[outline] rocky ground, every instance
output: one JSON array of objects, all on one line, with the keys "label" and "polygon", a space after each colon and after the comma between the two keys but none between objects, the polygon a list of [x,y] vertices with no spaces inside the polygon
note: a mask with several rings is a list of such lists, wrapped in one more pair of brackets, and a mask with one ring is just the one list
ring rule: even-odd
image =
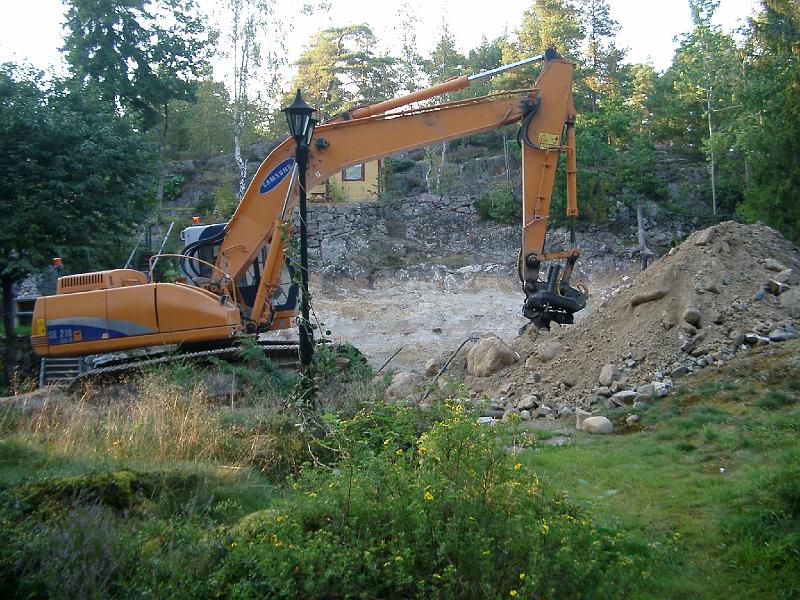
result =
[{"label": "rocky ground", "polygon": [[[572,327],[553,326],[549,333],[530,330],[509,344],[499,339],[484,339],[459,355],[449,369],[449,377],[463,377],[473,399],[490,399],[489,417],[555,418],[572,415],[577,408],[592,410],[650,402],[669,393],[676,378],[721,365],[749,347],[780,342],[797,337],[800,318],[800,259],[799,251],[769,227],[726,222],[695,233],[647,269],[610,292],[608,298]],[[433,363],[441,365],[448,352],[442,352]]]}]

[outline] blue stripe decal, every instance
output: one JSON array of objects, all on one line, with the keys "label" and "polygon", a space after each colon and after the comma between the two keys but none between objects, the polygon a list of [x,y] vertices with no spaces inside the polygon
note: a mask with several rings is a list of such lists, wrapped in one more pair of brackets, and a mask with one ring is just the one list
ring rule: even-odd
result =
[{"label": "blue stripe decal", "polygon": [[78,317],[69,319],[55,319],[46,323],[48,344],[55,345],[94,341],[155,333],[156,331],[131,322],[120,320],[107,320],[98,318]]}]

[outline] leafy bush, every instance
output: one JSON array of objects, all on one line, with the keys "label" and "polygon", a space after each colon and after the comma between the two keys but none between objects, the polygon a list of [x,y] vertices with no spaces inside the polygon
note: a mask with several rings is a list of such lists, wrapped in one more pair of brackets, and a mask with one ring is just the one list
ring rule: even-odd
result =
[{"label": "leafy bush", "polygon": [[629,542],[617,532],[598,527],[561,496],[546,498],[535,475],[512,460],[494,429],[479,425],[457,405],[449,416],[422,435],[414,436],[413,410],[367,412],[334,423],[330,443],[342,457],[333,470],[305,469],[293,485],[295,496],[267,511],[252,514],[230,531],[232,548],[215,577],[221,587],[214,593],[231,597],[327,598],[368,597],[476,598],[539,597],[625,597],[637,582],[646,550]]},{"label": "leafy bush", "polygon": [[518,223],[521,219],[521,204],[514,196],[511,186],[506,184],[502,184],[491,187],[481,196],[476,200],[475,205],[479,218],[486,220],[492,220],[500,223],[511,224]]}]

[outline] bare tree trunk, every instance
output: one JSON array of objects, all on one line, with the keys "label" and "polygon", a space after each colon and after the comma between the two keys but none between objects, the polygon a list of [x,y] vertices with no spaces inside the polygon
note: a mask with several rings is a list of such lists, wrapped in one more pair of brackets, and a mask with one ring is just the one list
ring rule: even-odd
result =
[{"label": "bare tree trunk", "polygon": [[445,167],[446,161],[447,145],[446,141],[442,143],[442,148],[440,160],[441,160],[437,174],[437,181],[436,183],[437,193],[442,194],[442,178]]},{"label": "bare tree trunk", "polygon": [[510,161],[505,130],[501,128],[501,133],[503,140],[503,149],[507,181],[508,184],[511,185]]},{"label": "bare tree trunk", "polygon": [[166,162],[164,158],[164,152],[166,137],[167,136],[169,119],[168,104],[164,104],[164,123],[160,137],[159,146],[159,150],[160,170],[156,194],[157,205],[159,209],[161,209],[164,195],[165,183],[167,173]]},{"label": "bare tree trunk", "polygon": [[234,154],[239,173],[238,198],[241,199],[244,195],[247,183],[247,159],[242,155],[241,138],[242,128],[237,124],[234,128]]},{"label": "bare tree trunk", "polygon": [[14,374],[16,366],[16,342],[17,338],[14,325],[13,312],[13,293],[12,289],[14,281],[9,275],[4,275],[0,277],[0,284],[2,291],[3,324],[5,329],[5,345],[3,355],[3,381],[0,383],[4,383],[12,393],[16,392],[13,388],[14,382]]}]

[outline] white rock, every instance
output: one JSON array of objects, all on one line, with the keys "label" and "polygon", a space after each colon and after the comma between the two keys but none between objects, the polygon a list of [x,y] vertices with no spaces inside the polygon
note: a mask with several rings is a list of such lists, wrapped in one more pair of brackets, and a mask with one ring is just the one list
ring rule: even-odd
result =
[{"label": "white rock", "polygon": [[608,434],[613,432],[613,426],[610,420],[603,416],[589,416],[590,413],[577,408],[575,412],[576,418],[576,428],[589,433],[598,434]]}]

